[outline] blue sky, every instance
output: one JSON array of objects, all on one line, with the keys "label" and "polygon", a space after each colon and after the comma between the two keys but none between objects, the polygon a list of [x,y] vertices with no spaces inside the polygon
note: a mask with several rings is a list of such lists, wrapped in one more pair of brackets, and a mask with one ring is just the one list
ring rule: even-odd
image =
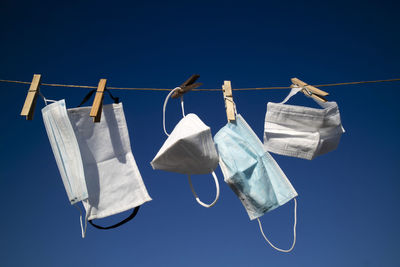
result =
[{"label": "blue sky", "polygon": [[[3,204],[0,222],[0,266],[343,266],[400,266],[398,255],[400,189],[399,174],[399,116],[400,82],[325,88],[330,94],[329,99],[338,103],[346,131],[337,150],[311,161],[273,155],[298,192],[298,241],[293,253],[283,254],[275,251],[266,244],[259,232],[257,223],[249,219],[241,203],[225,183],[219,167],[217,172],[221,185],[221,197],[216,206],[209,209],[201,208],[192,197],[186,176],[153,170],[149,164],[165,139],[162,127],[162,105],[167,92],[112,91],[123,102],[131,140],[132,150],[152,200],[142,207],[134,220],[116,230],[102,231],[89,227],[86,239],[81,239],[77,211],[69,203],[45,131],[40,111],[44,104],[39,98],[34,120],[27,121],[19,115],[27,92],[28,86],[1,83],[0,87],[4,101],[0,107],[1,131],[0,200]],[[399,6],[395,1],[339,1],[90,1],[52,1],[46,2],[4,1],[0,3],[1,62],[0,79],[31,81],[34,72],[42,74],[42,82],[55,83],[97,85],[99,78],[108,78],[108,86],[171,88],[179,85],[192,74],[198,73],[204,88],[220,88],[224,80],[231,80],[233,87],[289,86],[291,77],[297,77],[311,84],[396,78],[400,77]],[[232,92],[238,110],[261,139],[267,101],[278,102],[286,96],[287,90]],[[227,123],[222,92],[192,92],[185,95],[185,110],[197,114],[215,133]],[[292,237],[293,203],[289,203],[261,217],[265,232],[278,247],[289,247]],[[48,87],[42,86],[41,92],[49,99],[66,99],[67,106],[75,108],[88,91],[84,89]],[[201,199],[207,202],[213,199],[215,189],[210,175],[193,176],[193,182]],[[170,131],[181,118],[178,101],[169,101],[166,126]],[[311,100],[299,95],[290,100],[292,104],[313,105]],[[98,222],[107,225],[127,215],[122,214]]]}]

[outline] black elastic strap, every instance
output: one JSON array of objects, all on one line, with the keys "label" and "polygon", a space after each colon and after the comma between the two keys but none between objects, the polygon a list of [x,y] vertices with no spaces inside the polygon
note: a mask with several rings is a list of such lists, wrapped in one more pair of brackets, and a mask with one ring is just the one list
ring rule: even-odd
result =
[{"label": "black elastic strap", "polygon": [[[90,99],[93,94],[98,90],[96,89],[91,90],[87,95],[86,95],[82,101],[78,106],[79,107],[80,107]],[[110,97],[114,102],[116,104],[118,104],[120,101],[118,97],[114,97],[108,89],[103,90],[108,93]]]},{"label": "black elastic strap", "polygon": [[137,214],[139,210],[140,206],[136,206],[130,216],[118,223],[111,226],[105,227],[97,225],[92,222],[92,220],[89,220],[89,223],[93,226],[98,229],[104,229],[102,230],[112,229],[120,226],[133,219]]}]

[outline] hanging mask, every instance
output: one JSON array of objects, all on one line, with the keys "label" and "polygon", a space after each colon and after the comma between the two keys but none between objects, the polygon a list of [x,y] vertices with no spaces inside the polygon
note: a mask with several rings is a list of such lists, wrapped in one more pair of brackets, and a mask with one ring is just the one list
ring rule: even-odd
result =
[{"label": "hanging mask", "polygon": [[327,102],[325,103],[315,100],[323,109],[312,108],[285,104],[292,96],[304,88],[299,87],[294,87],[282,103],[268,103],[265,119],[264,144],[266,150],[277,154],[301,158],[310,160],[318,156],[329,152],[336,149],[340,141],[341,136],[345,131],[342,125],[338,106],[336,102]]},{"label": "hanging mask", "polygon": [[[133,218],[137,213],[140,205],[151,200],[144,185],[131,150],[128,131],[121,103],[103,106],[101,123],[94,123],[89,115],[90,107],[75,108],[66,110],[64,99],[46,106],[42,111],[45,124],[57,163],[68,195],[71,188],[76,188],[77,181],[81,183],[80,188],[84,187],[86,193],[85,197],[76,197],[83,194],[73,193],[74,204],[81,199],[86,210],[85,225],[84,227],[81,219],[82,237],[85,237],[87,220],[94,226],[101,229],[111,229],[123,224]],[[111,226],[105,227],[95,225],[91,220],[107,217],[134,208],[132,214],[126,219],[121,222]],[[55,113],[60,117],[54,120]],[[69,163],[71,158],[75,159],[73,163]],[[48,113],[52,109],[58,112]],[[68,179],[64,179],[66,173]],[[80,192],[78,189],[72,192]],[[65,127],[69,124],[71,128]],[[66,162],[69,164],[58,164]],[[78,172],[79,175],[72,176]],[[79,170],[80,165],[83,169]]]},{"label": "hanging mask", "polygon": [[[121,102],[102,106],[101,122],[93,123],[92,119],[89,115],[91,107],[81,107],[68,109],[68,114],[80,148],[84,169],[89,198],[83,203],[86,210],[86,219],[95,227],[101,229],[111,229],[119,226],[131,220],[137,213],[140,205],[151,200],[145,186],[131,150],[130,140],[122,104]],[[94,224],[92,220],[106,217],[126,211],[131,209],[134,209],[129,217],[122,221],[114,225],[105,227]],[[90,93],[85,98],[81,105],[90,98]],[[110,96],[116,102],[120,102],[115,98],[108,92]]]},{"label": "hanging mask", "polygon": [[73,128],[67,114],[64,100],[60,100],[43,108],[42,111],[43,120],[53,153],[66,191],[71,204],[75,204],[88,198],[88,194],[85,179],[82,161],[80,151]]},{"label": "hanging mask", "polygon": [[284,250],[274,247],[264,235],[259,217],[272,210],[284,204],[297,196],[297,193],[279,166],[269,153],[265,151],[261,142],[253,131],[239,113],[236,117],[236,121],[230,122],[225,126],[215,135],[214,139],[220,158],[220,166],[224,176],[225,181],[239,198],[246,210],[251,220],[257,219],[263,236],[270,245],[276,249],[283,252],[288,252],[293,249],[295,242],[296,210],[296,203],[295,207],[294,239],[292,247],[288,250]]},{"label": "hanging mask", "polygon": [[[189,183],[193,193],[198,203],[205,207],[210,207],[214,205],[218,199],[219,195],[219,186],[217,178],[213,171],[218,165],[219,160],[212,137],[210,128],[202,122],[198,116],[194,114],[189,114],[185,116],[182,97],[181,101],[183,117],[175,127],[170,136],[165,129],[165,115],[166,105],[170,96],[180,88],[176,88],[168,94],[164,103],[163,114],[163,125],[164,131],[168,137],[157,154],[151,162],[153,169],[180,173],[188,175]],[[212,173],[216,186],[217,191],[215,200],[210,204],[203,203],[197,196],[192,185],[190,175],[197,174],[207,174]]]}]

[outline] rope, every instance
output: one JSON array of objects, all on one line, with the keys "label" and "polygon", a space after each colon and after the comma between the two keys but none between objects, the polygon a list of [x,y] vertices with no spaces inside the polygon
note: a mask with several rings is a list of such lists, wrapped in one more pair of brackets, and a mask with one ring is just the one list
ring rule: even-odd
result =
[{"label": "rope", "polygon": [[[400,81],[400,78],[396,78],[394,79],[379,80],[367,81],[345,82],[337,83],[324,84],[314,85],[312,86],[319,87],[327,87],[347,85],[363,84],[374,83],[391,82],[395,82]],[[171,91],[171,89],[163,88],[140,88],[118,87],[107,87],[107,89],[114,90],[126,90],[149,91]],[[280,87],[266,87],[244,88],[233,88],[232,91],[249,91],[258,90],[291,89],[291,86],[282,86]],[[61,87],[76,88],[87,88],[94,89],[98,86],[75,85],[57,84],[41,83],[41,86]],[[27,84],[31,84],[31,82],[18,81],[12,80],[6,80],[0,79],[0,82],[8,83]],[[221,91],[221,89],[192,89],[192,91]]]}]

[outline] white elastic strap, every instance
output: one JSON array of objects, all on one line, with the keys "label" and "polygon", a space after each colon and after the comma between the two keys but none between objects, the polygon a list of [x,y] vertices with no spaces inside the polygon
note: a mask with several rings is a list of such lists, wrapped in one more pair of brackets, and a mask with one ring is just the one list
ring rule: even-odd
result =
[{"label": "white elastic strap", "polygon": [[41,97],[42,97],[44,101],[46,106],[48,105],[48,102],[53,102],[54,103],[58,101],[46,99],[43,94],[39,91],[40,92],[38,92]]},{"label": "white elastic strap", "polygon": [[191,177],[192,176],[188,175],[188,179],[191,190],[196,200],[200,205],[204,207],[209,208],[215,205],[219,198],[220,191],[219,187],[219,183],[217,177],[214,172],[212,172],[212,176],[213,176],[216,188],[216,196],[214,201],[210,204],[206,204],[201,201],[197,195],[192,184]]},{"label": "white elastic strap", "polygon": [[44,99],[45,101],[46,106],[47,104],[47,102],[51,102],[54,103],[58,101],[54,100]]},{"label": "white elastic strap", "polygon": [[184,105],[183,94],[181,97],[181,104],[182,114],[184,118],[185,116]]},{"label": "white elastic strap", "polygon": [[82,216],[82,212],[80,208],[74,204],[73,206],[77,208],[80,214],[80,220],[81,232],[82,238],[85,238],[87,226],[88,218],[88,214],[90,213],[86,213],[84,226],[83,227]]},{"label": "white elastic strap", "polygon": [[[285,104],[289,99],[300,91],[305,90],[308,92],[310,92],[307,88],[303,87],[294,86],[286,97],[281,103],[281,104]],[[305,93],[305,95],[313,100],[319,105],[323,108],[326,108],[332,105],[330,102],[325,103],[317,100],[313,98],[307,93]]]},{"label": "white elastic strap", "polygon": [[285,104],[289,99],[303,89],[303,87],[301,87],[295,86],[295,88],[294,86],[286,97],[281,103],[281,104]]},{"label": "white elastic strap", "polygon": [[[166,130],[165,123],[165,118],[166,108],[168,101],[169,97],[177,90],[182,89],[179,87],[177,87],[170,91],[170,92],[167,96],[164,102],[163,109],[163,129],[166,135],[169,136],[169,135]],[[185,117],[184,110],[183,95],[181,98],[181,105],[183,116],[184,117]]]},{"label": "white elastic strap", "polygon": [[257,219],[259,224],[260,230],[264,238],[269,244],[272,247],[278,251],[287,253],[288,252],[292,251],[295,245],[296,241],[296,234],[297,216],[297,201],[295,197],[294,200],[294,217],[293,236],[293,242],[291,248],[286,250],[278,248],[271,243],[265,235],[260,221],[258,217]]}]

